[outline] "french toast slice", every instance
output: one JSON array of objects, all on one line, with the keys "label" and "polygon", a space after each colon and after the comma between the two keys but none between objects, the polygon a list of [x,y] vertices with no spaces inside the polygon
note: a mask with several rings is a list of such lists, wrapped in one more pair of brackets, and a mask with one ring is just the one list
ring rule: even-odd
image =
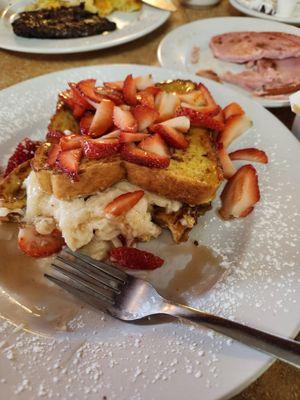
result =
[{"label": "french toast slice", "polygon": [[164,169],[150,168],[127,162],[125,164],[128,181],[145,189],[173,200],[177,200],[192,206],[210,203],[213,199],[218,188],[222,180],[222,172],[217,157],[212,138],[207,130],[199,128],[191,128],[189,132],[186,136],[190,141],[188,148],[184,150],[176,149],[172,156],[169,167]]},{"label": "french toast slice", "polygon": [[57,170],[46,168],[47,152],[49,148],[49,143],[44,143],[36,152],[35,156],[31,164],[34,171],[35,171],[38,182],[43,191],[49,194],[53,194],[57,198],[63,200],[70,200],[76,197],[90,195],[98,191],[102,191],[106,189],[126,177],[126,172],[122,160],[118,156],[106,158],[102,160],[92,161],[94,160],[83,159],[78,170],[78,177],[77,181],[71,180],[69,176]]}]

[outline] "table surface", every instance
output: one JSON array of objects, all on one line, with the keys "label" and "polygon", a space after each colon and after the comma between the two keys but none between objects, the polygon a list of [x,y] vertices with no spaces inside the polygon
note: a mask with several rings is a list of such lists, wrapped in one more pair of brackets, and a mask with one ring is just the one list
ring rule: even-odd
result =
[{"label": "table surface", "polygon": [[[96,51],[87,53],[66,55],[44,55],[17,53],[0,50],[0,90],[27,79],[51,72],[80,66],[115,63],[130,63],[154,65],[158,65],[156,51],[160,41],[170,31],[180,25],[199,19],[224,16],[240,16],[241,14],[229,5],[228,0],[222,0],[217,6],[195,10],[181,7],[178,3],[178,9],[162,27],[142,38],[130,43],[110,49]],[[277,361],[271,368],[239,395],[235,396],[232,400],[300,400],[300,372],[294,368]],[[290,128],[294,117],[288,108],[271,110],[280,120]]]}]

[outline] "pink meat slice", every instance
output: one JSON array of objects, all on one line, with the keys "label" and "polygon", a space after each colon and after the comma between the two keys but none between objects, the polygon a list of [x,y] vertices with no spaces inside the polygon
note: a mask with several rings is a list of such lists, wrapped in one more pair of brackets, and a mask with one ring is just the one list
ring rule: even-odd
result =
[{"label": "pink meat slice", "polygon": [[281,32],[231,32],[215,36],[211,39],[210,44],[214,56],[222,60],[237,63],[244,63],[250,61],[258,60],[263,58],[274,59],[283,59],[300,56],[300,36],[290,34]]},{"label": "pink meat slice", "polygon": [[288,87],[297,87],[300,83],[300,57],[296,58],[291,58],[280,60],[276,60],[264,59],[248,63],[246,70],[240,73],[225,72],[221,78],[224,81],[237,85],[261,95],[268,92],[276,89],[280,95],[280,89],[286,93]]}]

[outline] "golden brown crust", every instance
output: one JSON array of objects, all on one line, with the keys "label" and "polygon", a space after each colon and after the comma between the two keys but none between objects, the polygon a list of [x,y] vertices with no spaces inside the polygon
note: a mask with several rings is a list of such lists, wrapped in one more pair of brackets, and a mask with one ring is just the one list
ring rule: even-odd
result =
[{"label": "golden brown crust", "polygon": [[175,200],[191,205],[196,205],[210,202],[214,197],[217,187],[200,181],[187,179],[185,176],[178,176],[166,169],[155,169],[137,165],[132,163],[126,162],[127,177],[128,181],[144,189],[166,197],[170,199]]}]

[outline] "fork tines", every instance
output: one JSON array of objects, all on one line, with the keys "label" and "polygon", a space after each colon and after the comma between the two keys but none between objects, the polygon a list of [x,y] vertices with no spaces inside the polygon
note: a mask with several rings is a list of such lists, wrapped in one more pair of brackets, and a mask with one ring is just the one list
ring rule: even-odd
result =
[{"label": "fork tines", "polygon": [[128,277],[126,273],[111,265],[106,264],[102,261],[96,261],[81,253],[71,251],[70,249],[66,249],[58,255],[53,263],[51,264],[55,271],[55,275],[44,274],[49,280],[94,306],[98,306],[104,303],[108,305],[113,305],[115,301],[115,297],[120,293],[122,287],[127,283]]}]

